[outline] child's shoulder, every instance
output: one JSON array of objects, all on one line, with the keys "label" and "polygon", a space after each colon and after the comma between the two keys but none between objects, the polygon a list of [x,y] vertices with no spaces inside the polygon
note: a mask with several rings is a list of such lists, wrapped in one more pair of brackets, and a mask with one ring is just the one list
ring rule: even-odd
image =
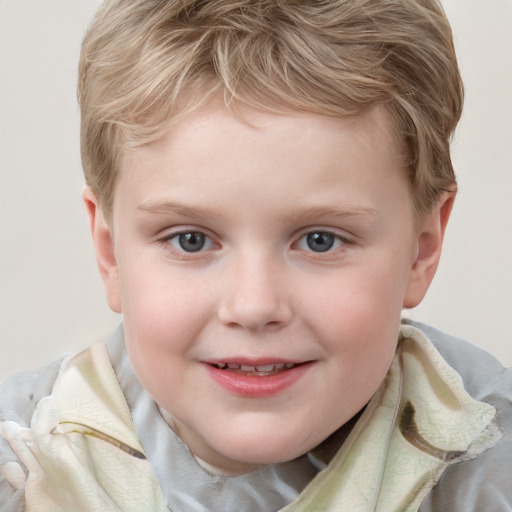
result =
[{"label": "child's shoulder", "polygon": [[494,446],[481,454],[477,458],[453,464],[447,467],[440,479],[420,508],[420,512],[429,512],[441,510],[483,510],[508,511],[512,510],[512,487],[510,483],[512,452],[512,368],[505,368],[500,362],[487,352],[463,340],[446,334],[427,325],[410,322],[428,337],[448,364],[453,367],[462,378],[466,391],[475,399],[492,405],[497,408],[496,422],[502,436]]},{"label": "child's shoulder", "polygon": [[511,394],[512,369],[504,367],[496,358],[484,350],[462,339],[445,333],[428,325],[417,322],[405,321],[423,332],[436,348],[447,363],[461,376],[466,390],[473,398],[490,403],[497,394],[503,394],[510,398]]},{"label": "child's shoulder", "polygon": [[[60,369],[63,359],[61,358],[50,363],[40,371],[32,372],[25,371],[15,374],[0,385],[0,430],[3,422],[14,422],[21,427],[30,427],[31,420],[38,403],[41,399],[50,394]],[[17,485],[17,480],[23,480],[23,475],[17,474],[22,470],[18,458],[14,453],[10,445],[2,435],[0,435],[0,504],[8,508],[1,510],[21,510],[23,499],[23,489]]]},{"label": "child's shoulder", "polygon": [[20,372],[15,374],[4,382],[0,384],[0,421],[15,421],[25,426],[29,425],[33,413],[39,401],[45,396],[50,394],[62,363],[63,357],[53,361],[41,370],[32,372],[26,371]]}]

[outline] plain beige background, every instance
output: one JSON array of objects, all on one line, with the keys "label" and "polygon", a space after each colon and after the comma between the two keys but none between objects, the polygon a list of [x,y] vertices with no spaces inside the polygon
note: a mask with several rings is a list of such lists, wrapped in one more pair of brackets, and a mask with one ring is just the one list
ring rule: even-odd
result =
[{"label": "plain beige background", "polygon": [[[108,310],[98,275],[80,197],[83,181],[79,161],[78,112],[75,97],[76,69],[81,37],[99,0],[0,0],[0,381],[19,369],[36,369],[63,352],[73,351],[106,337],[121,319]],[[460,63],[467,90],[466,110],[453,147],[455,167],[459,178],[459,195],[448,231],[443,258],[435,282],[423,304],[406,315],[432,324],[484,347],[508,365],[512,364],[512,208],[510,199],[512,185],[512,0],[445,0],[444,4],[453,26]]]}]

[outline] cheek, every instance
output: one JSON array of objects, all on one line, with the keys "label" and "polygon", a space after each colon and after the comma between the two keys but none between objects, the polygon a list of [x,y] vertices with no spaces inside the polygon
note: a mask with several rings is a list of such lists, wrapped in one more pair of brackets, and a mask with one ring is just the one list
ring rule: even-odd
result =
[{"label": "cheek", "polygon": [[399,329],[405,280],[402,276],[393,271],[394,265],[382,263],[364,267],[364,271],[342,271],[336,279],[332,278],[318,287],[309,290],[307,312],[308,323],[316,332],[327,353],[342,371],[347,383],[353,382],[355,387],[368,385],[370,394],[375,390],[386,373],[395,351]]},{"label": "cheek", "polygon": [[211,291],[208,287],[208,281],[192,273],[187,273],[164,262],[150,261],[128,266],[127,273],[120,269],[121,290],[125,320],[137,324],[137,330],[143,330],[153,338],[180,337],[183,330],[187,332],[199,325],[199,319],[210,313],[212,300]]},{"label": "cheek", "polygon": [[302,295],[307,298],[312,321],[316,320],[328,330],[340,329],[340,334],[350,330],[356,339],[358,332],[381,332],[385,325],[389,325],[398,328],[406,280],[397,275],[389,267],[384,265],[353,272],[343,270],[336,276],[329,276],[322,282],[313,283]]},{"label": "cheek", "polygon": [[173,375],[178,375],[182,368],[193,355],[193,349],[200,337],[200,333],[212,315],[211,302],[208,290],[179,274],[171,276],[153,266],[154,272],[132,272],[126,277],[120,271],[123,301],[123,310],[126,345],[134,368],[139,378],[152,394],[159,381],[166,381]]}]

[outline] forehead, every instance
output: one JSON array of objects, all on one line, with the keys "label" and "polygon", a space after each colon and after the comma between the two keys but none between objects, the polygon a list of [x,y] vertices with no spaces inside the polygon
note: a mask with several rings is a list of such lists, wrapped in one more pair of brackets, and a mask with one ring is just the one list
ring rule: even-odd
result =
[{"label": "forehead", "polygon": [[161,139],[134,150],[125,150],[115,195],[130,193],[133,199],[141,202],[156,199],[166,189],[193,195],[197,201],[203,201],[216,193],[252,193],[245,185],[250,182],[252,187],[267,186],[290,193],[294,190],[305,195],[313,194],[320,184],[324,186],[339,184],[339,178],[357,175],[359,189],[377,179],[383,188],[385,183],[402,182],[406,174],[392,125],[385,109],[381,107],[372,108],[362,115],[344,118],[291,111],[278,114],[258,111],[251,108],[238,108],[234,115],[220,100],[210,102],[176,122]]},{"label": "forehead", "polygon": [[[232,152],[236,152],[238,139],[251,137],[253,143],[271,145],[273,139],[286,139],[287,132],[291,139],[297,140],[297,132],[303,139],[313,135],[324,137],[326,141],[332,138],[351,138],[355,147],[362,149],[373,147],[377,139],[385,140],[387,145],[398,155],[400,151],[400,145],[397,140],[395,127],[387,110],[382,105],[377,105],[356,116],[337,117],[311,112],[294,111],[286,107],[275,106],[275,110],[263,111],[239,104],[226,106],[222,99],[218,96],[183,115],[178,115],[176,119],[170,119],[168,123],[169,127],[158,139],[135,149],[122,148],[122,168],[129,168],[133,162],[154,159],[158,153],[162,156],[173,153],[174,157],[183,157],[180,147],[184,144],[188,146],[194,144],[198,153],[188,154],[187,158],[192,158],[203,150],[207,150],[224,143],[231,144]],[[310,146],[310,150],[315,151],[314,147]]]}]

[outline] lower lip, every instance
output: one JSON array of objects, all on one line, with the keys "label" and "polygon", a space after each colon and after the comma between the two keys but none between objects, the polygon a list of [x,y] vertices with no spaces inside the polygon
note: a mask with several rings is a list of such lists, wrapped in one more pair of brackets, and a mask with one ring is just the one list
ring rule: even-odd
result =
[{"label": "lower lip", "polygon": [[313,363],[305,363],[300,365],[273,375],[263,376],[251,376],[217,368],[209,364],[206,365],[210,375],[219,385],[228,391],[237,395],[245,397],[259,398],[275,396],[281,393],[291,387],[304,376]]}]

